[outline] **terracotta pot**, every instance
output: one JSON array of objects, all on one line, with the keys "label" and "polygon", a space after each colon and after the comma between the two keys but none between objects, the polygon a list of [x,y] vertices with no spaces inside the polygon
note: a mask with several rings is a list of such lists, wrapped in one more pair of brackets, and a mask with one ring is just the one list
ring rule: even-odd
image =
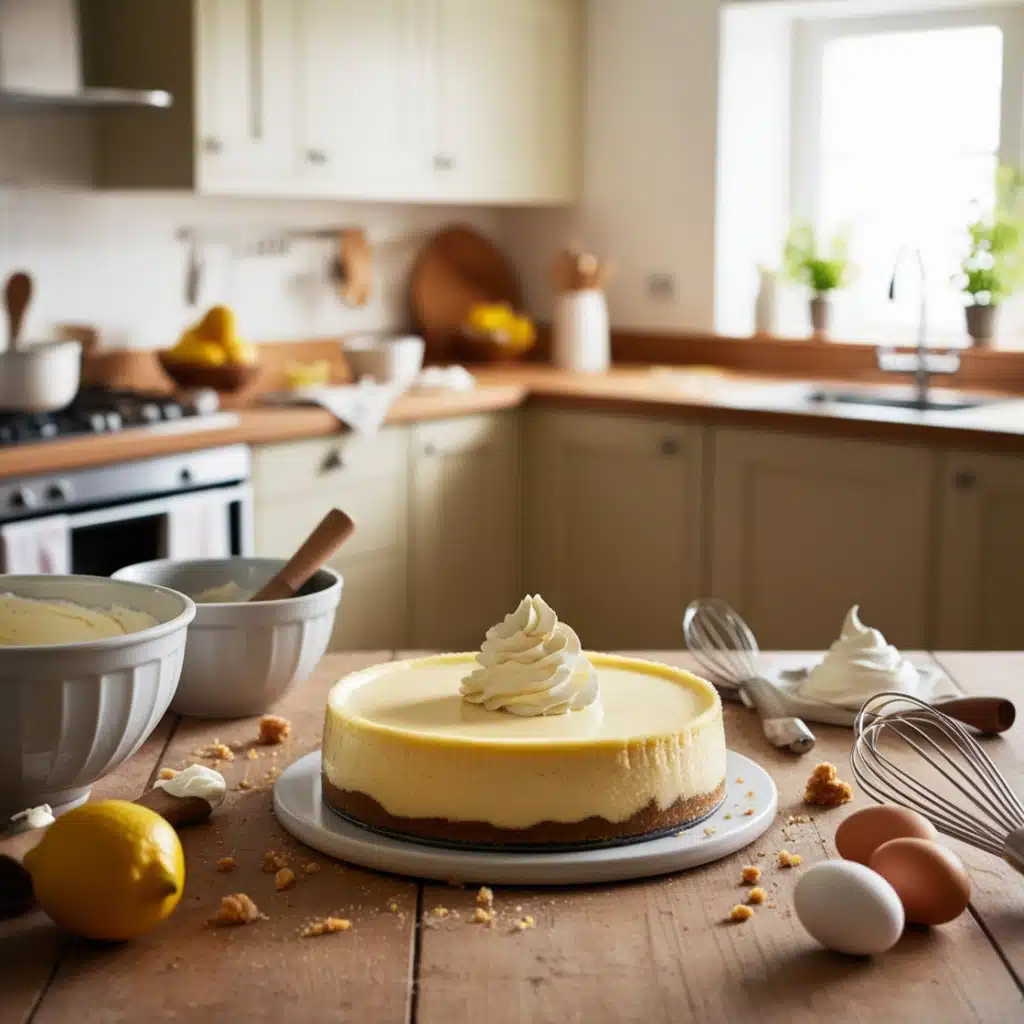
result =
[{"label": "terracotta pot", "polygon": [[817,294],[810,299],[810,315],[814,338],[826,338],[829,332],[831,317],[831,305],[829,296],[825,294]]},{"label": "terracotta pot", "polygon": [[991,344],[994,335],[999,306],[995,305],[972,305],[965,308],[967,331],[976,347],[985,347]]}]

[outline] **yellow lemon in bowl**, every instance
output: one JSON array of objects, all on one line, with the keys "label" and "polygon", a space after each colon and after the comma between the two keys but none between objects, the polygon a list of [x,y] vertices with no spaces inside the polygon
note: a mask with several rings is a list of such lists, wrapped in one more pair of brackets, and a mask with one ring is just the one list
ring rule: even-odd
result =
[{"label": "yellow lemon in bowl", "polygon": [[124,801],[107,800],[83,805],[61,816],[46,832],[39,844],[22,860],[32,879],[34,893],[42,908],[62,929],[92,939],[120,941],[144,935],[172,913],[182,896],[185,879],[184,855],[175,830],[164,818],[144,806]]}]

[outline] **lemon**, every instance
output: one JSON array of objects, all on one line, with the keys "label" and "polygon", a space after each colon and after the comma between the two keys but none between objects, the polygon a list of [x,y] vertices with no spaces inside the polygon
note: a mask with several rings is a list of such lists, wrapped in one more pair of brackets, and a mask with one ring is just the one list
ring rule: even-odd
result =
[{"label": "lemon", "polygon": [[62,928],[77,935],[100,940],[124,940],[142,936],[171,914],[182,896],[185,878],[184,856],[177,834],[168,821],[146,807],[125,801],[107,800],[84,805],[63,815],[49,827],[40,843],[24,857],[24,865],[32,877],[33,889],[42,909]]},{"label": "lemon", "polygon": [[228,362],[235,364],[252,365],[256,363],[257,357],[255,347],[235,337],[231,337],[221,342]]},{"label": "lemon", "polygon": [[222,343],[235,338],[237,332],[235,314],[228,306],[218,305],[211,308],[194,329],[201,338]]},{"label": "lemon", "polygon": [[206,340],[201,340],[193,336],[186,336],[173,348],[169,351],[168,355],[173,361],[202,366],[222,366],[228,361],[228,356],[224,348],[217,342]]}]

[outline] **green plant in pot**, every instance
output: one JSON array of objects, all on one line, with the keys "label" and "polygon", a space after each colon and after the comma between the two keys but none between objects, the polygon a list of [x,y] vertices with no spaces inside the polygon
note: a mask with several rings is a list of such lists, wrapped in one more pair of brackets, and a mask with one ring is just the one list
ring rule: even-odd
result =
[{"label": "green plant in pot", "polygon": [[956,280],[964,295],[967,331],[976,346],[988,345],[994,336],[999,305],[1024,284],[1024,181],[1020,172],[1012,167],[999,167],[996,180],[996,200],[993,209],[980,215],[968,225],[968,247]]},{"label": "green plant in pot", "polygon": [[810,309],[811,322],[815,337],[822,338],[827,336],[831,318],[831,294],[849,283],[851,272],[847,234],[843,232],[836,233],[825,247],[821,245],[813,227],[809,221],[796,221],[792,227],[786,240],[783,253],[785,273],[790,280],[805,285],[811,290]]}]

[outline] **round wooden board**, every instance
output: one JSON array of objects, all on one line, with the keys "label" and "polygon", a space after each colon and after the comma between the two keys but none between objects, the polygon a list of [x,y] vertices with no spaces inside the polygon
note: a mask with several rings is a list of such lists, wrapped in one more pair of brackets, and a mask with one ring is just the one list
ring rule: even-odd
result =
[{"label": "round wooden board", "polygon": [[425,340],[427,360],[436,362],[454,359],[460,330],[472,305],[482,302],[506,302],[515,309],[521,306],[521,292],[519,282],[500,251],[491,240],[471,227],[456,225],[442,230],[429,241],[420,253],[413,268],[410,283],[412,310],[417,327]]}]

